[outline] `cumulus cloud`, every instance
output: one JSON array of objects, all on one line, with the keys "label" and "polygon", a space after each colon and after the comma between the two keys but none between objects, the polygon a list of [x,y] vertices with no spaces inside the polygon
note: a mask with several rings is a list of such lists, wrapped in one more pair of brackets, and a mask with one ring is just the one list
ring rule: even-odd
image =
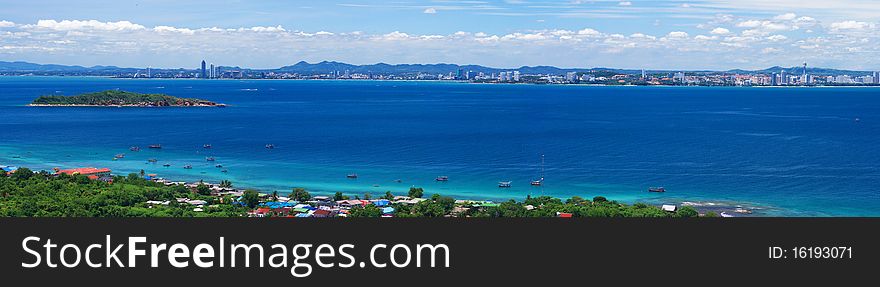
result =
[{"label": "cumulus cloud", "polygon": [[849,20],[851,21],[836,22],[831,24],[830,27],[832,31],[850,31],[870,29],[874,29],[875,25],[874,23],[855,21]]},{"label": "cumulus cloud", "polygon": [[428,14],[436,14],[437,12],[438,11],[434,8],[426,8],[423,12],[423,13]]},{"label": "cumulus cloud", "polygon": [[711,34],[718,35],[725,35],[730,33],[730,30],[729,30],[725,28],[719,27],[710,31]]},{"label": "cumulus cloud", "polygon": [[15,23],[10,21],[2,20],[0,20],[0,28],[14,27],[15,25]]},{"label": "cumulus cloud", "polygon": [[35,26],[35,27],[61,31],[84,30],[90,29],[93,30],[116,31],[126,31],[141,30],[145,29],[145,26],[126,21],[110,22],[102,22],[95,20],[87,20],[83,21],[79,20],[64,20],[60,21],[52,20],[39,20]]},{"label": "cumulus cloud", "polygon": [[796,14],[792,13],[787,13],[779,15],[778,15],[773,18],[776,20],[794,20],[797,16]]}]

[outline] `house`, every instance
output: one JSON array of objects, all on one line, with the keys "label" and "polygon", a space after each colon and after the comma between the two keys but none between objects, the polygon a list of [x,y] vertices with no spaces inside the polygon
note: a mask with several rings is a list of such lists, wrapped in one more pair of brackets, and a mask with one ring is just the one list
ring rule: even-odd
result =
[{"label": "house", "polygon": [[336,212],[330,211],[331,210],[318,209],[320,210],[315,210],[312,214],[313,217],[322,218],[332,217],[336,215]]},{"label": "house", "polygon": [[564,218],[572,218],[573,216],[573,214],[571,213],[565,213],[557,212],[557,217]]},{"label": "house", "polygon": [[392,207],[386,207],[382,208],[382,213],[385,214],[393,214],[395,211],[396,210]]},{"label": "house", "polygon": [[663,211],[672,212],[676,212],[677,208],[677,206],[673,205],[662,205],[661,208]]},{"label": "house", "polygon": [[331,201],[331,198],[327,196],[313,196],[312,199],[319,202],[324,202]]},{"label": "house", "polygon": [[74,175],[78,174],[88,176],[95,176],[95,180],[96,179],[103,176],[110,176],[111,170],[108,168],[100,168],[88,167],[84,168],[78,168],[58,170],[55,175],[61,174]]},{"label": "house", "polygon": [[364,206],[369,203],[369,201],[355,200],[341,200],[336,202],[339,206],[346,208],[350,208],[356,206]]}]

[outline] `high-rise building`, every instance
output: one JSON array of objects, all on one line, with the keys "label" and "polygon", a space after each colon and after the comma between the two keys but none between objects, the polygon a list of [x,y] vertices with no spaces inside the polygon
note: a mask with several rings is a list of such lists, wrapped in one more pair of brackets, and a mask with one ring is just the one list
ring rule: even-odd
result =
[{"label": "high-rise building", "polygon": [[873,73],[873,83],[876,84],[880,84],[880,71],[877,71]]},{"label": "high-rise building", "polygon": [[456,75],[455,74],[455,79],[460,80],[464,79],[465,76],[464,73],[463,69],[458,69]]},{"label": "high-rise building", "polygon": [[206,62],[203,60],[201,63],[201,78],[205,79],[207,75],[206,72]]},{"label": "high-rise building", "polygon": [[215,69],[215,67],[213,63],[210,64],[209,78],[213,79],[216,78]]},{"label": "high-rise building", "polygon": [[520,77],[521,75],[519,71],[514,71],[513,74],[513,80],[514,82],[518,82],[520,81]]},{"label": "high-rise building", "polygon": [[775,86],[779,85],[779,83],[778,79],[779,75],[775,73],[772,73],[770,79],[770,84],[771,86]]},{"label": "high-rise building", "polygon": [[782,85],[786,85],[788,84],[788,80],[785,74],[785,70],[781,70],[780,75],[780,79],[779,84]]}]

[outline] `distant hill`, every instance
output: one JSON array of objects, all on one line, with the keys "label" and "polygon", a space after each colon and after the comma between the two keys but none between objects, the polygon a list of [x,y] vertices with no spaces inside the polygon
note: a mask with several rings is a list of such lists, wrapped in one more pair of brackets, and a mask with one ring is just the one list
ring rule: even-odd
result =
[{"label": "distant hill", "polygon": [[[563,75],[569,72],[587,72],[602,71],[611,73],[634,74],[639,74],[642,70],[630,69],[604,68],[562,68],[551,66],[524,66],[517,68],[496,68],[477,65],[461,65],[444,63],[432,64],[393,64],[381,63],[365,65],[357,65],[332,61],[324,61],[316,63],[301,61],[295,64],[273,69],[251,69],[232,66],[220,66],[221,70],[242,70],[272,72],[281,72],[305,74],[327,74],[335,72],[345,72],[367,74],[412,74],[423,73],[432,75],[455,73],[459,70],[490,74],[506,71],[519,71],[523,74],[542,74]],[[38,64],[20,61],[12,62],[0,61],[0,72],[11,72],[22,73],[26,72],[57,73],[69,72],[74,73],[97,74],[130,73],[143,72],[147,68],[126,68],[114,66],[94,66],[90,67],[49,64]],[[802,73],[802,67],[793,67],[787,68],[776,66],[761,70],[745,70],[737,69],[725,71],[695,70],[684,70],[691,73],[741,73],[745,74],[754,73],[780,73],[783,69],[788,73]],[[870,74],[872,72],[808,67],[808,73],[816,75],[837,75],[841,74],[856,75]],[[166,69],[153,68],[153,71],[197,71],[197,68],[188,68]],[[647,73],[672,73],[680,70],[648,70]]]}]

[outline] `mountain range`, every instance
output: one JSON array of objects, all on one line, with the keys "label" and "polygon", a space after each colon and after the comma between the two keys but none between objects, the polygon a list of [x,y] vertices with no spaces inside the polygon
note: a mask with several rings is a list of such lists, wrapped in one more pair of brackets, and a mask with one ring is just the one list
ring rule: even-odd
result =
[{"label": "mountain range", "polygon": [[[594,68],[562,68],[551,66],[525,66],[509,69],[488,67],[479,65],[462,65],[441,63],[437,64],[391,64],[381,63],[365,65],[357,65],[332,61],[324,61],[317,63],[310,63],[301,61],[293,65],[284,66],[274,69],[255,69],[221,66],[222,70],[240,70],[264,72],[281,72],[305,74],[324,74],[336,72],[342,73],[347,71],[351,73],[372,74],[414,74],[418,73],[433,74],[444,74],[455,73],[460,70],[464,72],[470,71],[491,74],[506,71],[518,71],[523,74],[544,74],[561,75],[571,72],[584,72],[603,71],[627,74],[639,74],[642,70],[598,67]],[[40,64],[19,61],[11,62],[0,61],[0,72],[15,73],[24,73],[28,72],[39,73],[132,73],[143,72],[146,68],[139,68],[108,66],[94,66],[88,67],[72,65]],[[761,70],[747,70],[737,69],[724,71],[696,70],[684,71],[696,73],[738,73],[742,74],[759,73],[765,74],[772,73],[779,73],[783,70],[793,74],[803,73],[803,67],[785,67],[775,66]],[[857,75],[871,74],[871,72],[863,71],[808,67],[806,72],[816,75],[836,75],[840,74]],[[153,68],[153,71],[173,71],[177,70],[194,71],[198,68],[189,68],[167,69]],[[647,70],[648,73],[672,73],[680,70]]]}]

